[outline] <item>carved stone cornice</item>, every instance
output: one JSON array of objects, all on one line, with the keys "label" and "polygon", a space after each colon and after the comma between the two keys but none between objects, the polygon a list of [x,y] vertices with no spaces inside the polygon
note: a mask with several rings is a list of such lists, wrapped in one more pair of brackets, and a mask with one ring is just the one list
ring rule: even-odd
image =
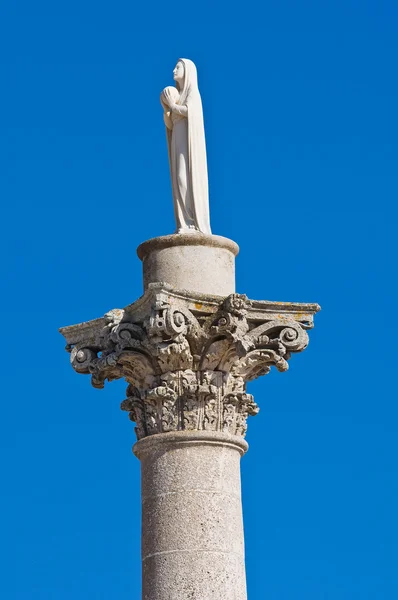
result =
[{"label": "carved stone cornice", "polygon": [[135,423],[138,439],[158,433],[180,430],[202,430],[219,431],[244,436],[247,428],[246,420],[249,415],[255,415],[259,410],[251,395],[246,393],[246,383],[269,372],[272,366],[282,372],[287,370],[290,356],[305,349],[308,344],[307,330],[313,327],[313,317],[320,307],[316,304],[302,304],[250,301],[245,295],[233,294],[225,298],[174,290],[166,284],[151,284],[143,297],[123,309],[114,309],[99,319],[59,329],[67,343],[66,349],[71,355],[71,364],[77,373],[90,374],[93,387],[102,388],[106,380],[125,378],[128,383],[127,396],[121,406]]}]

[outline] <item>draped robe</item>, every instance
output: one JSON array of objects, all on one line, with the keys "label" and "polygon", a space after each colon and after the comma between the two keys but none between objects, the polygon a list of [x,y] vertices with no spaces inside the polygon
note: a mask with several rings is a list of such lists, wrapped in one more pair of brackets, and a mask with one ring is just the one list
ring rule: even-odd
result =
[{"label": "draped robe", "polygon": [[168,112],[166,99],[173,100],[170,88],[166,88],[162,94],[161,102],[165,110],[165,119],[169,156],[174,208],[178,232],[199,231],[206,234],[211,234],[209,215],[208,182],[206,150],[203,117],[202,104],[197,82],[197,75],[196,68],[193,62],[187,59],[178,59],[184,64],[184,81],[182,86],[176,86],[179,96],[177,100],[175,110]]}]

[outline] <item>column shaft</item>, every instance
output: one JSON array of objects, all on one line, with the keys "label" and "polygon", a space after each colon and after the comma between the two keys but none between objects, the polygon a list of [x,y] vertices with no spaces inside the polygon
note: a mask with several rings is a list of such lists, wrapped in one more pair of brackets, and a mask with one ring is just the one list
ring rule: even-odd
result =
[{"label": "column shaft", "polygon": [[240,471],[240,458],[247,448],[247,443],[241,438],[224,433],[200,431],[180,431],[150,436],[137,442],[134,447],[134,452],[141,462],[142,498],[142,542],[143,600],[247,600],[246,589]]}]

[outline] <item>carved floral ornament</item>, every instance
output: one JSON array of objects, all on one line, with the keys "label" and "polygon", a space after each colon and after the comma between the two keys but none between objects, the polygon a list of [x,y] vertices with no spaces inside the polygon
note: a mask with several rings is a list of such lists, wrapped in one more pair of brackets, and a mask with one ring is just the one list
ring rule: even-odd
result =
[{"label": "carved floral ornament", "polygon": [[233,294],[224,299],[217,297],[194,298],[182,293],[176,294],[166,286],[152,285],[147,293],[133,305],[111,311],[101,319],[60,329],[65,337],[73,368],[79,373],[91,375],[92,386],[102,388],[106,380],[125,378],[128,383],[127,398],[120,407],[129,412],[130,419],[135,422],[138,439],[158,433],[179,430],[204,430],[219,431],[244,436],[247,428],[246,421],[248,416],[257,414],[259,409],[252,396],[246,392],[246,383],[269,372],[272,366],[282,372],[287,370],[291,353],[301,352],[309,344],[306,330],[312,327],[313,314],[319,310],[318,305],[250,302],[245,295]]}]

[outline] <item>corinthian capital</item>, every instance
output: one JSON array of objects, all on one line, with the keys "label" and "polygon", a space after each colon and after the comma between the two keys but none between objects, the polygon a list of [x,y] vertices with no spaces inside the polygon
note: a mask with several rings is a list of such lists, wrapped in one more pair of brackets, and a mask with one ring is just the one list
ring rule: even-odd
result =
[{"label": "corinthian capital", "polygon": [[308,343],[307,330],[312,328],[314,314],[320,309],[317,304],[280,303],[249,300],[245,295],[233,294],[225,298],[175,290],[164,284],[152,284],[141,299],[123,309],[113,309],[102,318],[60,329],[67,342],[66,349],[70,352],[72,366],[78,373],[90,374],[93,387],[102,388],[106,380],[125,378],[128,383],[127,396],[121,406],[135,423],[138,439],[163,432],[179,430],[204,430],[221,431],[244,436],[247,428],[246,420],[249,415],[255,415],[259,410],[251,395],[246,392],[246,383],[268,373],[272,366],[282,372],[287,370],[290,356],[305,349]]}]

